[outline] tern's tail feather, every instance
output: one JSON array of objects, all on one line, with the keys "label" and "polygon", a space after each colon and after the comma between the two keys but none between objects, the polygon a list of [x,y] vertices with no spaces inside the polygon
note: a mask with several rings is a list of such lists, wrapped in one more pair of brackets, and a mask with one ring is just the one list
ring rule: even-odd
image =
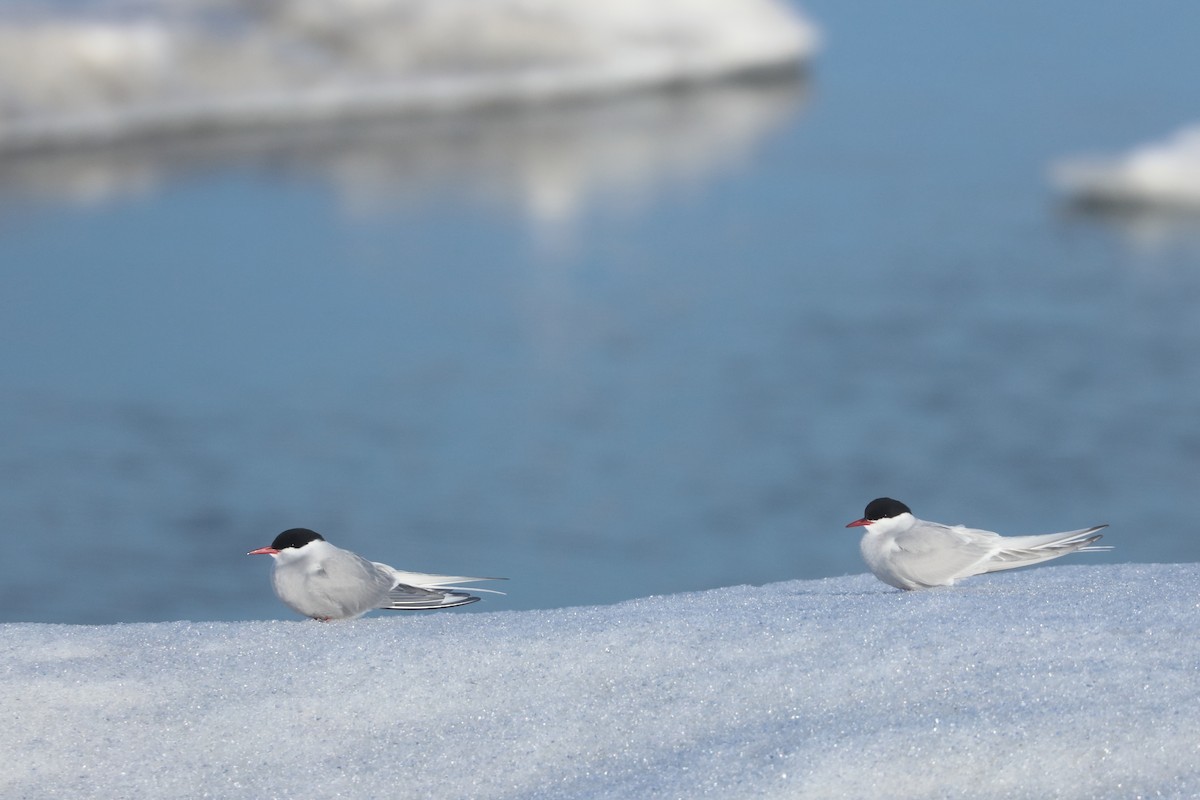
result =
[{"label": "tern's tail feather", "polygon": [[[505,578],[487,577],[454,576],[403,571],[384,565],[378,564],[389,569],[398,583],[424,588],[455,588],[455,584],[492,580],[506,580]],[[498,593],[494,590],[477,590]]]},{"label": "tern's tail feather", "polygon": [[1079,551],[1104,551],[1113,549],[1108,546],[1092,546],[1103,536],[1095,532],[1108,526],[1106,524],[1084,529],[1060,533],[1039,535],[1004,537],[1004,547],[993,555],[989,561],[987,572],[992,572],[1035,564]]}]

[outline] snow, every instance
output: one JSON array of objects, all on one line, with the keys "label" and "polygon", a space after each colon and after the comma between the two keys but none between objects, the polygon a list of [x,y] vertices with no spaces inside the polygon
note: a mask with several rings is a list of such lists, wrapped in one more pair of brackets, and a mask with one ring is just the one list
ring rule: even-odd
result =
[{"label": "snow", "polygon": [[4,677],[0,797],[604,798],[699,797],[1179,797],[1200,795],[1200,638],[1200,565],[1058,566],[976,578],[952,588],[903,594],[866,575],[644,598],[615,605],[537,611],[382,615],[331,625],[290,619],[231,623],[183,622],[102,626],[0,625],[0,668]]},{"label": "snow", "polygon": [[1121,156],[1111,157],[1080,157],[1063,160],[1052,167],[1052,179],[1061,190],[1085,202],[1107,205],[1159,207],[1200,211],[1200,124],[1180,130],[1164,141],[1142,145]]}]

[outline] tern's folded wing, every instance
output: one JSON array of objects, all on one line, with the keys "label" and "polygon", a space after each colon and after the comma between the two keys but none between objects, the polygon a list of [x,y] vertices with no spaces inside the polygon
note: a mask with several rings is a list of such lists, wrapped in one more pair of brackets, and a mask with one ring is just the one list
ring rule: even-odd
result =
[{"label": "tern's folded wing", "polygon": [[386,604],[379,607],[385,610],[421,610],[447,608],[477,602],[480,598],[463,592],[423,588],[398,583],[388,592]]},{"label": "tern's folded wing", "polygon": [[897,536],[895,542],[897,549],[891,556],[891,566],[897,575],[919,586],[928,587],[948,585],[957,579],[978,574],[986,570],[985,564],[997,548],[1000,537],[992,532],[923,522],[919,525]]}]

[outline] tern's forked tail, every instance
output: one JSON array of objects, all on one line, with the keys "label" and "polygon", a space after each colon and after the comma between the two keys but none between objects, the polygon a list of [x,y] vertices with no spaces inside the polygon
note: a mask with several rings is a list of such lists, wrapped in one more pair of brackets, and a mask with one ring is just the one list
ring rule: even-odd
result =
[{"label": "tern's forked tail", "polygon": [[1004,547],[992,556],[987,573],[1035,564],[1063,556],[1075,552],[1098,552],[1111,550],[1112,546],[1096,546],[1094,543],[1101,539],[1103,535],[1095,532],[1109,526],[1105,524],[1074,531],[1051,534],[1024,536],[1004,537]]}]

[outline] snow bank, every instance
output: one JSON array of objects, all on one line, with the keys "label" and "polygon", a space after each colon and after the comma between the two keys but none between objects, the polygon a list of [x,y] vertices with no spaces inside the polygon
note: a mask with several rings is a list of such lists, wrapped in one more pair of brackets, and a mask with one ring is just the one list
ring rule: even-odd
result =
[{"label": "snow bank", "polygon": [[1200,125],[1180,130],[1166,141],[1139,146],[1127,154],[1116,157],[1083,157],[1064,160],[1052,166],[1052,179],[1060,189],[1084,202],[1105,205],[1136,206],[1159,206],[1200,211]]},{"label": "snow bank", "polygon": [[612,606],[543,611],[375,617],[338,625],[304,621],[136,624],[99,627],[22,624],[0,625],[0,664],[4,678],[0,795],[7,797],[603,798],[696,797],[1179,797],[1200,795],[1200,640],[1200,565],[1058,566],[978,578],[952,589],[900,594],[867,575],[641,599]]}]

